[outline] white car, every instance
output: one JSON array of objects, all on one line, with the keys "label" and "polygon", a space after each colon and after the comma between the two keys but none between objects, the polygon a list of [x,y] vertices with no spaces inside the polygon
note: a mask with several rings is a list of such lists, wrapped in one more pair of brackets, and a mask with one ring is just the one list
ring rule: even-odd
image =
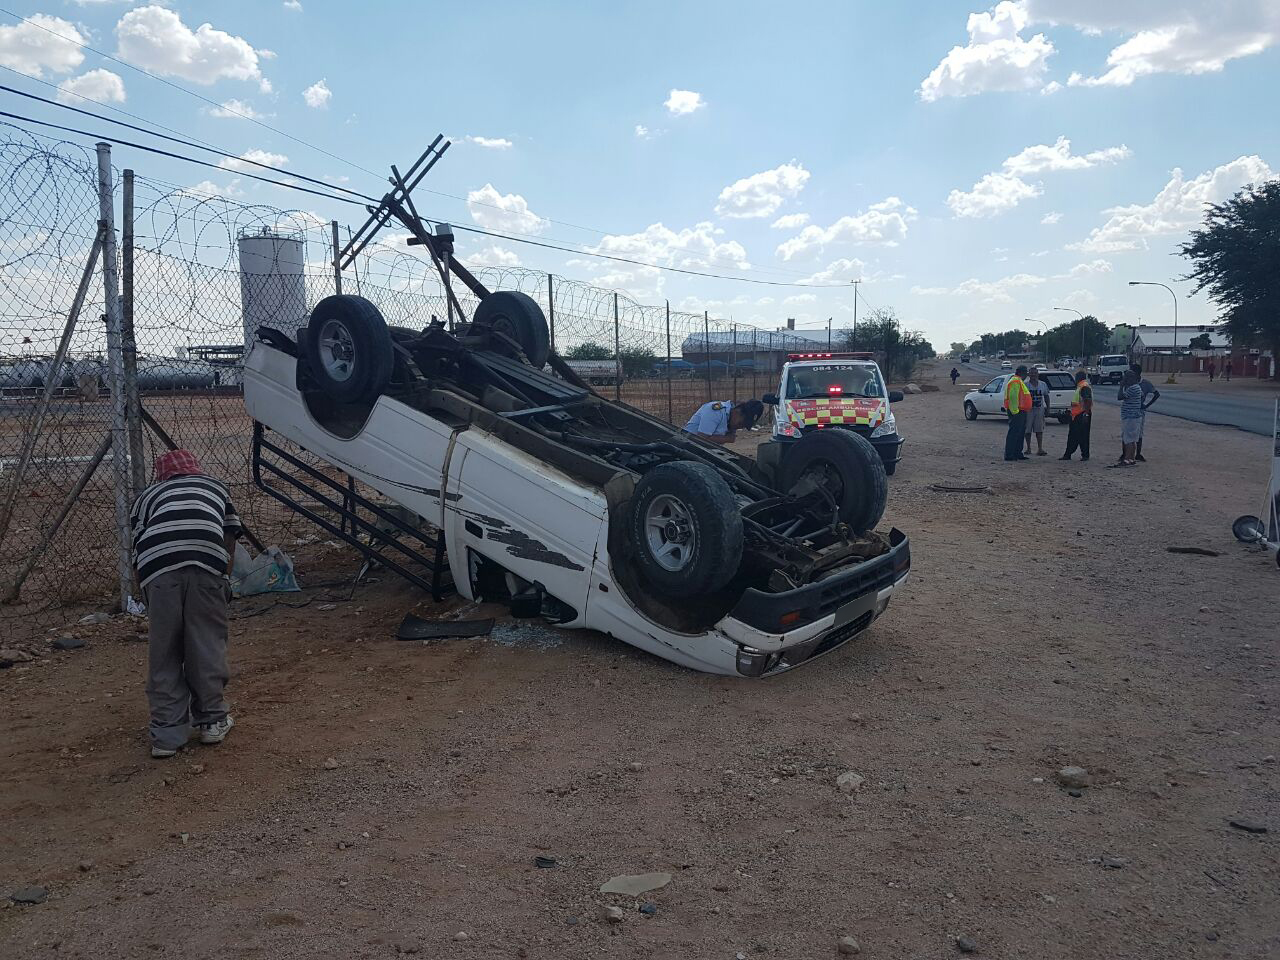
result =
[{"label": "white car", "polygon": [[1006,359],[1001,361],[1000,365],[1001,369],[1012,369],[1013,365],[1011,361]]},{"label": "white car", "polygon": [[1033,363],[1033,369],[1042,372],[1049,371],[1047,365],[1043,363]]},{"label": "white car", "polygon": [[[1010,376],[1003,374],[994,378],[977,390],[967,393],[963,400],[964,415],[967,420],[973,421],[984,415],[1004,417],[1007,413],[1004,404],[1004,391]],[[1038,377],[1050,387],[1049,404],[1045,417],[1057,419],[1060,423],[1068,423],[1070,419],[1070,405],[1074,395],[1075,385],[1070,374],[1057,371],[1046,371]]]}]

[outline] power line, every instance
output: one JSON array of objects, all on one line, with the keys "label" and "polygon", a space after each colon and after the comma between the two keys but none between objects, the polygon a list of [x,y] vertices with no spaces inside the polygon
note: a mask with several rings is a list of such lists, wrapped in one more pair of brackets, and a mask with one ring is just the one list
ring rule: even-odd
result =
[{"label": "power line", "polygon": [[[350,189],[298,173],[246,158],[212,146],[205,146],[198,142],[166,135],[132,124],[67,104],[60,103],[38,95],[0,84],[0,91],[4,91],[110,123],[191,148],[202,150],[242,163],[248,164],[318,185],[331,190],[342,192],[372,203],[379,203],[377,199]],[[218,167],[224,171],[230,168]]]},{"label": "power line", "polygon": [[142,69],[87,44],[57,32],[43,25],[0,6],[0,12],[74,45],[90,51],[106,59],[164,84],[198,99],[212,106],[250,121],[291,141],[307,147],[350,166],[376,177],[378,174],[354,162],[325,150],[309,142],[293,136],[256,118],[227,107],[179,84]]},{"label": "power line", "polygon": [[[103,134],[97,134],[77,128],[57,124],[0,110],[0,116],[24,122],[36,124],[65,132],[72,133],[119,145],[127,146],[147,152],[226,172],[226,168],[210,162]],[[270,184],[322,197],[339,202],[364,206],[360,201],[347,197],[334,195],[292,183],[273,179],[244,171],[236,171],[237,174]]]}]

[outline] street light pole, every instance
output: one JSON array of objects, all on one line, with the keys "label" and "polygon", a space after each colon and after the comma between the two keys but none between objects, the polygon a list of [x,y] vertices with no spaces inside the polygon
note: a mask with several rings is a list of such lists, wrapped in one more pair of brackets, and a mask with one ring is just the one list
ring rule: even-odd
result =
[{"label": "street light pole", "polygon": [[[1045,321],[1032,318],[1024,318],[1024,322],[1033,322],[1041,324],[1046,335],[1048,330],[1047,324]],[[1045,353],[1046,365],[1048,360],[1047,344],[1045,344]]]},{"label": "street light pole", "polygon": [[1159,282],[1137,281],[1129,281],[1128,286],[1145,285],[1160,286],[1167,290],[1173,299],[1174,311],[1174,330],[1172,350],[1174,360],[1172,369],[1166,381],[1167,384],[1176,384],[1176,376],[1178,360],[1177,344],[1178,334],[1178,304],[1176,294],[1168,285]]},{"label": "street light pole", "polygon": [[1085,338],[1086,334],[1085,330],[1084,315],[1081,311],[1071,308],[1056,306],[1052,309],[1068,312],[1074,312],[1079,316],[1081,328],[1081,348],[1080,365],[1086,365],[1086,355]]}]

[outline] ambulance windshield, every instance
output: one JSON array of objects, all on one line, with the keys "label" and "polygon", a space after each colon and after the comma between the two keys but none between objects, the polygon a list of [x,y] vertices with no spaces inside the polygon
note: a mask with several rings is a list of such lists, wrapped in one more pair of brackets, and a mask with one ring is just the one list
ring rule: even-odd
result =
[{"label": "ambulance windshield", "polygon": [[821,364],[811,366],[793,367],[789,372],[786,394],[787,400],[843,397],[882,398],[886,395],[878,367],[868,364]]}]

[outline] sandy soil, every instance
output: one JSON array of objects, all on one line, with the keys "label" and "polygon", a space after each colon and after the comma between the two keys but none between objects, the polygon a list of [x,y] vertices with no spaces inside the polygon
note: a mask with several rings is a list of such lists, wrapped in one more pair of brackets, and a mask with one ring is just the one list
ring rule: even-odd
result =
[{"label": "sandy soil", "polygon": [[[44,904],[0,907],[0,953],[7,957],[346,957],[731,958],[836,956],[838,937],[855,937],[868,958],[950,957],[961,934],[990,957],[1255,958],[1280,953],[1276,683],[1279,573],[1271,559],[1233,542],[1229,522],[1258,503],[1267,470],[1265,439],[1153,415],[1143,468],[1105,470],[1119,425],[1115,409],[1099,411],[1092,462],[1001,463],[1002,424],[962,420],[959,393],[945,388],[898,405],[908,458],[892,481],[888,518],[912,536],[914,575],[882,619],[856,642],[805,668],[761,683],[709,677],[679,669],[604,637],[508,627],[489,639],[406,645],[390,637],[406,610],[442,611],[390,577],[354,590],[328,585],[282,599],[236,602],[231,690],[238,724],[226,743],[156,763],[145,754],[144,649],[131,622],[75,627],[89,645],[0,670],[0,892],[38,883],[49,890]],[[344,552],[313,545],[298,552],[310,583],[347,579],[356,562]],[[597,893],[611,875],[669,871],[671,884],[639,899]],[[1066,764],[1088,768],[1089,785],[1075,798],[1053,781]],[[986,494],[935,493],[931,484],[988,485]],[[866,777],[860,790],[841,794],[835,778],[847,770]],[[1168,553],[1168,545],[1212,548],[1219,557]],[[1066,428],[1049,426],[1050,450],[1061,452]],[[1230,826],[1233,818],[1270,827],[1261,835]],[[602,920],[601,905],[622,907],[621,922]]]}]

